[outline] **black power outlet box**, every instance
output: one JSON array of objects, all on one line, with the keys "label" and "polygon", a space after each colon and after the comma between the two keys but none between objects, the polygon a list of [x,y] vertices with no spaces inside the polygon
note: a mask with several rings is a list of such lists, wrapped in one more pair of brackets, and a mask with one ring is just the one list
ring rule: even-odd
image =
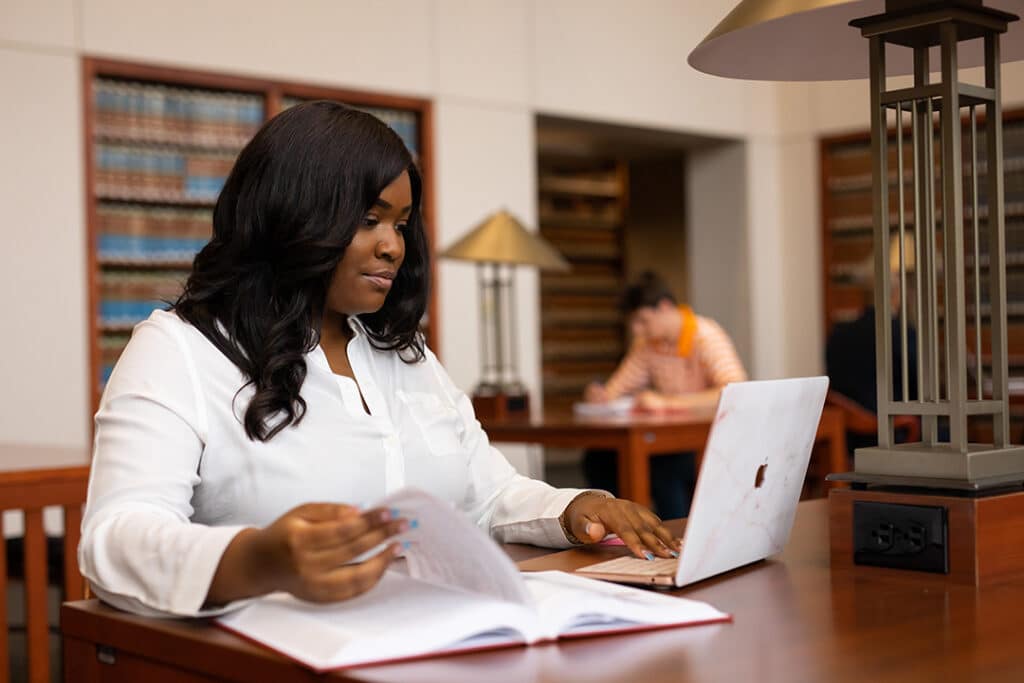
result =
[{"label": "black power outlet box", "polygon": [[853,501],[853,547],[855,564],[948,574],[949,568],[947,509],[943,507],[884,503],[868,501]]}]

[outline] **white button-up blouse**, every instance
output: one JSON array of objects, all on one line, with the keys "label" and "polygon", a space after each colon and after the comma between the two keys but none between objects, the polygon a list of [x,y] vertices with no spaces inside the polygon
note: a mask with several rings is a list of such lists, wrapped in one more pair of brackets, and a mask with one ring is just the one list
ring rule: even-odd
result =
[{"label": "white button-up blouse", "polygon": [[306,355],[307,375],[300,391],[308,406],[304,418],[265,443],[248,439],[241,421],[253,392],[238,369],[201,332],[171,312],[158,311],[137,326],[110,379],[96,417],[94,456],[79,553],[80,569],[100,598],[123,609],[154,615],[193,615],[214,613],[201,608],[223,551],[236,533],[248,526],[265,526],[289,510],[308,501],[368,505],[402,486],[415,486],[452,503],[497,540],[557,547],[569,545],[557,518],[580,490],[558,489],[518,474],[486,438],[465,394],[458,390],[430,351],[422,362],[407,365],[396,352],[373,349],[358,319],[349,318],[354,335],[347,348],[355,379],[334,375],[320,346]]}]

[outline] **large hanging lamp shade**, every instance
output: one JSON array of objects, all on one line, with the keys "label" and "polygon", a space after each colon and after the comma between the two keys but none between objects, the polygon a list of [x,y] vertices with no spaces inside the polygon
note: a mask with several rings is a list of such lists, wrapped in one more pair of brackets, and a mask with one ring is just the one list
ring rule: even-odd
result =
[{"label": "large hanging lamp shade", "polygon": [[[861,31],[848,25],[851,20],[884,13],[894,14],[906,10],[921,14],[923,2],[918,0],[756,0],[742,0],[689,55],[688,62],[694,68],[705,73],[731,78],[780,81],[806,81],[863,79],[868,77],[868,57]],[[1024,22],[1012,22],[1001,42],[1001,61],[1007,62],[1024,59]],[[887,72],[889,76],[913,73],[913,54],[906,50],[894,50],[887,60]],[[979,66],[985,63],[981,40],[964,42],[959,52],[960,68]],[[1024,16],[1024,0],[985,0],[984,7]],[[980,7],[980,0],[961,0],[957,2],[934,3],[937,12],[948,10],[950,6]],[[937,47],[931,64],[939,64]]]}]

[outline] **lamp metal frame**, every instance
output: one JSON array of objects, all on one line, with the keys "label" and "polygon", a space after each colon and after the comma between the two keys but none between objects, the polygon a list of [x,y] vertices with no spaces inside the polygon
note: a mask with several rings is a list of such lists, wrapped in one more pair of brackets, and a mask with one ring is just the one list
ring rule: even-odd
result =
[{"label": "lamp metal frame", "polygon": [[[830,479],[866,484],[904,485],[929,488],[984,490],[1024,483],[1024,447],[1009,444],[1004,200],[1000,87],[1000,36],[1017,16],[978,5],[902,2],[896,10],[850,22],[869,40],[871,114],[878,421],[878,446],[856,450],[854,472],[831,475]],[[889,90],[886,75],[886,48],[890,45],[914,50],[914,86]],[[984,40],[984,86],[959,81],[958,44],[975,39]],[[920,416],[923,423],[921,443],[896,444],[894,418],[900,415]],[[984,190],[987,201],[986,230],[982,233],[979,200],[978,107],[984,107]],[[981,291],[987,288],[989,307],[991,391],[985,394],[981,327],[984,320]],[[969,443],[968,416],[991,416],[994,436],[992,444]],[[908,327],[912,316],[917,330],[917,387],[910,387]],[[890,214],[890,125],[895,126],[896,220]],[[940,47],[940,81],[930,82],[929,49]],[[908,273],[905,235],[914,236],[914,273]],[[962,113],[966,110],[970,162],[965,170]],[[968,363],[967,321],[973,311],[973,363]],[[911,182],[907,182],[904,165],[908,127],[912,162]],[[988,276],[982,279],[980,243],[987,240]],[[900,284],[900,307],[894,311],[890,296],[895,276]],[[908,311],[907,283],[916,285],[915,311]],[[900,352],[902,375],[894,379],[893,348]],[[890,269],[892,243],[897,244],[899,266],[895,274]],[[907,212],[906,186],[911,185],[913,214]],[[938,170],[935,163],[935,128],[940,141]],[[968,274],[972,283],[972,306],[967,305]],[[970,210],[965,211],[965,183],[969,189]],[[965,213],[968,217],[970,242],[965,243]],[[898,380],[903,393],[895,400],[894,381]],[[936,198],[936,172],[941,184],[941,196]],[[891,321],[894,312],[899,318],[896,334]],[[965,244],[973,250],[968,264]]]}]

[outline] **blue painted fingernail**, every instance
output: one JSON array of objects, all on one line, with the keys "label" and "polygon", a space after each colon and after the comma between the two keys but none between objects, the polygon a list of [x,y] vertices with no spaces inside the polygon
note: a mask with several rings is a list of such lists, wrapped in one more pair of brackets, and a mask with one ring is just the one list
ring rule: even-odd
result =
[{"label": "blue painted fingernail", "polygon": [[389,510],[391,518],[395,518],[399,517],[401,513],[399,509],[397,508],[390,508],[390,510]]},{"label": "blue painted fingernail", "polygon": [[413,519],[409,521],[409,528],[411,529],[415,529],[419,527],[418,519]]},{"label": "blue painted fingernail", "polygon": [[653,561],[654,559],[654,555],[649,551],[645,551],[644,553],[644,557],[649,561]]},{"label": "blue painted fingernail", "polygon": [[670,551],[670,555],[671,553],[672,557],[677,558],[679,557],[679,553],[676,551]]},{"label": "blue painted fingernail", "polygon": [[403,541],[401,546],[403,550],[408,550],[411,546],[411,542],[409,541]]}]

